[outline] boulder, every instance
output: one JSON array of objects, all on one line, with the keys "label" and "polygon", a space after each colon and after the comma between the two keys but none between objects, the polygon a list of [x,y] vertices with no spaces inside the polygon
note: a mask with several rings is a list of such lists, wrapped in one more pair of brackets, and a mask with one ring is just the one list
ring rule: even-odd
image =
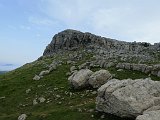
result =
[{"label": "boulder", "polygon": [[18,120],[26,120],[27,116],[26,114],[21,114],[18,118]]},{"label": "boulder", "polygon": [[153,81],[149,78],[145,78],[147,79],[142,79],[130,80],[132,79],[121,80],[113,79],[109,81],[105,84],[101,86],[98,90],[98,95],[96,99],[96,109],[103,112],[116,115],[121,117],[125,117],[134,118],[143,113],[145,109],[146,110],[152,108],[155,106],[160,105],[160,82],[158,81]]},{"label": "boulder", "polygon": [[44,70],[46,71],[41,71],[39,75],[39,76],[43,76],[49,74],[49,70]]},{"label": "boulder", "polygon": [[94,88],[98,88],[102,85],[106,83],[108,80],[112,78],[112,76],[109,72],[108,70],[101,70],[97,71],[90,76],[89,80],[89,84]]},{"label": "boulder", "polygon": [[33,79],[34,80],[40,80],[41,77],[37,75],[35,75]]},{"label": "boulder", "polygon": [[139,115],[136,119],[137,120],[159,120],[160,118],[160,110],[156,110],[158,111],[154,111],[144,112],[143,115]]},{"label": "boulder", "polygon": [[82,69],[82,70],[75,72],[68,78],[69,82],[74,89],[78,89],[83,88],[87,86],[88,86],[88,80],[90,76],[91,76],[93,72],[91,70],[87,69]]}]

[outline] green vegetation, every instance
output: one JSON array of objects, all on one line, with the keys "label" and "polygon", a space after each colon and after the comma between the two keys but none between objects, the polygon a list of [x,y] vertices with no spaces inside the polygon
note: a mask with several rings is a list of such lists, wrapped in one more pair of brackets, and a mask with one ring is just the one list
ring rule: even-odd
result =
[{"label": "green vegetation", "polygon": [[[46,64],[50,64],[54,58],[46,58],[41,60],[33,62],[34,63],[27,64],[13,71],[0,75],[0,116],[0,120],[16,120],[19,115],[23,113],[27,114],[27,120],[98,120],[105,113],[99,113],[92,110],[95,109],[95,101],[96,95],[91,92],[95,90],[83,90],[75,91],[69,88],[67,77],[66,74],[71,66],[64,63],[60,66],[54,71],[47,75],[43,78],[41,80],[37,81],[32,80],[35,74],[39,74],[41,70],[46,70]],[[115,74],[115,77],[121,79],[128,78],[144,78],[148,77],[147,75],[139,72],[133,72],[125,70],[119,72],[114,68],[110,68],[109,71],[113,74]],[[33,99],[43,97],[47,100],[43,103],[40,103],[36,105],[33,105]],[[105,114],[105,120],[126,120],[115,116]],[[155,81],[159,78],[151,76]],[[26,93],[27,89],[31,89],[30,93]],[[90,56],[87,56],[86,59],[90,59]],[[100,68],[95,68],[94,71]],[[55,59],[60,59],[59,57]],[[2,99],[1,97],[6,97]],[[79,62],[79,64],[83,62]]]}]

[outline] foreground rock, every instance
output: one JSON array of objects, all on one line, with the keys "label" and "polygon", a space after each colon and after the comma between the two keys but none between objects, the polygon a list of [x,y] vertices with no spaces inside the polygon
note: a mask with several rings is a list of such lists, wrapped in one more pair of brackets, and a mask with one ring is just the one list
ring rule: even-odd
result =
[{"label": "foreground rock", "polygon": [[91,76],[93,72],[91,70],[87,69],[83,69],[77,72],[75,72],[68,78],[69,82],[74,89],[78,89],[83,88],[87,86],[88,86],[88,80],[90,76]]},{"label": "foreground rock", "polygon": [[156,107],[153,106],[159,106],[160,104],[160,82],[158,81],[153,81],[149,78],[145,78],[147,79],[142,79],[130,80],[132,79],[121,80],[113,79],[109,81],[105,84],[101,86],[98,90],[98,95],[96,99],[96,109],[103,112],[113,114],[122,117],[127,117],[134,118],[142,114],[145,110],[150,109],[154,110]]},{"label": "foreground rock", "polygon": [[152,111],[146,112],[145,111],[143,115],[139,115],[136,119],[137,120],[159,120],[160,118],[160,110],[156,110],[158,111]]},{"label": "foreground rock", "polygon": [[91,75],[89,79],[89,84],[94,88],[98,88],[102,85],[106,83],[108,80],[112,78],[112,76],[109,72],[108,70],[100,70],[96,72]]},{"label": "foreground rock", "polygon": [[18,119],[19,120],[26,120],[27,116],[26,114],[23,114],[19,116]]}]

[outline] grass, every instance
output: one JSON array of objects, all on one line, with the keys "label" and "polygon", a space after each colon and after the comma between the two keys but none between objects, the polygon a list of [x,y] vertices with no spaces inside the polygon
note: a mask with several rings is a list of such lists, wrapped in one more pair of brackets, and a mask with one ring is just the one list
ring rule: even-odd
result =
[{"label": "grass", "polygon": [[[0,99],[0,120],[16,120],[19,115],[23,113],[27,114],[27,120],[85,120],[99,120],[101,115],[105,114],[105,120],[126,120],[128,119],[123,119],[115,116],[97,112],[93,111],[89,112],[90,109],[95,109],[95,99],[96,95],[91,94],[92,90],[84,90],[74,91],[69,87],[67,78],[65,74],[68,72],[71,65],[64,64],[60,66],[54,71],[47,75],[43,78],[41,80],[37,81],[32,80],[35,74],[37,74],[41,71],[47,69],[46,64],[50,64],[55,57],[51,58],[46,58],[23,66],[13,71],[0,75],[0,97],[5,97],[5,99]],[[112,74],[116,74],[115,78],[124,79],[129,77],[133,79],[138,78],[143,78],[148,77],[147,75],[139,72],[133,71],[135,72],[124,70],[118,73],[116,68],[110,68],[109,70]],[[36,105],[33,105],[33,100],[40,97],[44,97],[46,99],[45,103],[40,103]],[[92,56],[86,56],[84,61],[88,60]],[[27,95],[26,90],[31,88],[31,90]],[[155,81],[159,78],[151,76]],[[92,70],[94,71],[100,69],[96,68]],[[81,64],[82,62],[81,60],[77,65]],[[57,97],[58,94],[61,97]],[[59,59],[61,58],[56,58]]]}]

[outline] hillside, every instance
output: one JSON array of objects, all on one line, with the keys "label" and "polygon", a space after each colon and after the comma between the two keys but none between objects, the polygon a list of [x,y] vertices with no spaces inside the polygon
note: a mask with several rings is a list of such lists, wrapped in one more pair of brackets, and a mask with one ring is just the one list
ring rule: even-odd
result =
[{"label": "hillside", "polygon": [[[27,114],[27,120],[96,120],[102,119],[107,120],[129,120],[129,118],[123,118],[113,115],[102,112],[97,111],[95,105],[96,107],[97,88],[87,87],[78,89],[74,89],[70,84],[68,80],[69,76],[70,76],[79,70],[84,68],[88,68],[94,72],[103,69],[108,70],[114,78],[121,80],[130,78],[131,79],[139,79],[151,77],[150,78],[155,81],[160,81],[160,69],[155,67],[160,64],[160,48],[159,43],[152,45],[148,43],[129,43],[115,40],[107,38],[103,38],[89,33],[83,33],[78,31],[72,30],[66,30],[54,36],[52,41],[46,48],[43,55],[35,61],[31,63],[25,65],[15,70],[8,72],[4,74],[0,75],[0,120],[17,120],[18,116],[22,114]],[[56,65],[55,69],[50,70],[55,63]],[[135,64],[138,68],[139,69],[133,69]],[[139,67],[145,67],[145,70],[139,68]],[[38,80],[32,80],[36,78],[38,76]],[[45,72],[49,69],[48,73]],[[130,67],[125,67],[128,65]],[[75,67],[73,71],[73,66]],[[43,74],[42,76],[39,74]]]}]

